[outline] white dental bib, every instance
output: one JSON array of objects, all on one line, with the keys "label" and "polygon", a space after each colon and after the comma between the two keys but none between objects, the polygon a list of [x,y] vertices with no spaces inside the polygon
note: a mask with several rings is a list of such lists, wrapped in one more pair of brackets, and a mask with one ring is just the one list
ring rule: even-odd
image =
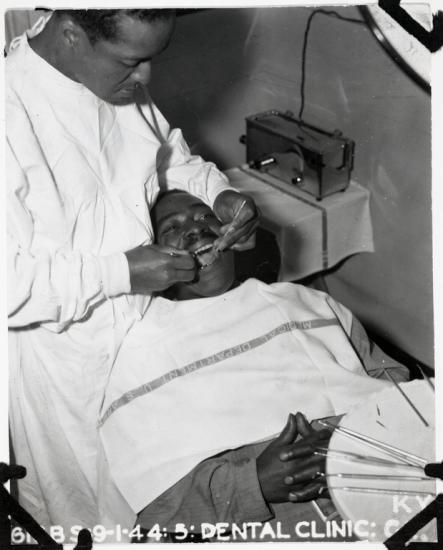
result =
[{"label": "white dental bib", "polygon": [[135,512],[139,511],[187,473],[202,460],[220,452],[270,437],[283,429],[290,412],[302,411],[309,419],[344,413],[356,402],[385,387],[387,383],[367,376],[349,341],[352,314],[325,294],[290,283],[265,284],[251,278],[239,287],[219,297],[173,302],[158,297],[152,305],[151,315],[133,326],[120,351],[111,376],[101,417],[100,431],[114,481]]}]

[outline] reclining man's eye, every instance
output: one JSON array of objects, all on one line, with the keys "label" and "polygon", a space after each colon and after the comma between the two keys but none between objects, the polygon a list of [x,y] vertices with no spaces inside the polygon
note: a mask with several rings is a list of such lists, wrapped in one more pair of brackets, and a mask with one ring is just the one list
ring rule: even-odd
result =
[{"label": "reclining man's eye", "polygon": [[178,225],[176,224],[171,224],[167,226],[162,230],[162,235],[167,235],[172,233],[178,229]]},{"label": "reclining man's eye", "polygon": [[212,220],[216,218],[214,214],[211,212],[207,212],[202,214],[198,217],[198,221],[205,221]]}]

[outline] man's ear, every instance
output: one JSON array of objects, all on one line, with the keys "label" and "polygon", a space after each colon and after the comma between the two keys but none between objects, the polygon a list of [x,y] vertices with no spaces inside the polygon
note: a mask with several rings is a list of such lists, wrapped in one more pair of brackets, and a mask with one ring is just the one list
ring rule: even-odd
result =
[{"label": "man's ear", "polygon": [[70,17],[65,17],[62,21],[60,25],[60,30],[61,38],[65,46],[70,49],[77,50],[82,50],[86,44],[90,44],[87,36],[83,29],[74,21]]}]

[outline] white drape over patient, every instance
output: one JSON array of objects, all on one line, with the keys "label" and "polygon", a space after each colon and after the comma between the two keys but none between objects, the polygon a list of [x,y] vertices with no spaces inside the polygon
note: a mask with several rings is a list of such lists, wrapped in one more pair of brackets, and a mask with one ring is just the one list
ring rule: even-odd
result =
[{"label": "white drape over patient", "polygon": [[282,429],[290,412],[302,411],[310,419],[346,413],[352,406],[389,383],[368,376],[350,341],[352,313],[325,294],[291,283],[265,284],[251,278],[239,287],[217,297],[175,302],[156,297],[151,306],[152,316],[134,324],[121,349],[111,375],[101,422],[101,434],[113,477],[134,511],[138,512],[187,473],[202,460],[218,453],[273,436]]},{"label": "white drape over patient", "polygon": [[[130,290],[128,266],[123,252],[153,240],[149,211],[159,190],[159,180],[172,187],[182,187],[211,205],[218,193],[227,187],[226,178],[211,164],[191,155],[179,130],[170,131],[167,123],[153,105],[142,107],[144,119],[135,105],[116,107],[101,101],[82,85],[67,78],[32,51],[25,35],[14,41],[6,61],[6,94],[9,304],[10,342],[10,422],[16,461],[27,468],[27,477],[19,482],[20,502],[44,525],[60,525],[69,531],[71,525],[93,526],[105,522],[100,512],[97,465],[97,422],[105,385],[119,347],[131,325],[146,313],[150,297],[126,295]],[[38,32],[44,23],[40,22],[32,32]],[[113,498],[106,494],[107,505]]]}]

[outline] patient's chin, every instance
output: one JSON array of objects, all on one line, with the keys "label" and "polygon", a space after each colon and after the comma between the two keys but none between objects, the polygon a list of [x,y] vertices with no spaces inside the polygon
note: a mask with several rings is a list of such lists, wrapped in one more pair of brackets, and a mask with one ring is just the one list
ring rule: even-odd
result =
[{"label": "patient's chin", "polygon": [[228,291],[231,287],[234,281],[234,277],[227,279],[225,279],[218,284],[195,284],[193,289],[196,295],[200,297],[208,297],[217,296],[222,294]]},{"label": "patient's chin", "polygon": [[197,280],[191,283],[180,285],[179,291],[177,296],[180,300],[206,297],[217,296],[227,291],[232,287],[235,278],[234,267],[233,253],[229,251],[217,259],[213,264],[203,267],[198,271]]}]

